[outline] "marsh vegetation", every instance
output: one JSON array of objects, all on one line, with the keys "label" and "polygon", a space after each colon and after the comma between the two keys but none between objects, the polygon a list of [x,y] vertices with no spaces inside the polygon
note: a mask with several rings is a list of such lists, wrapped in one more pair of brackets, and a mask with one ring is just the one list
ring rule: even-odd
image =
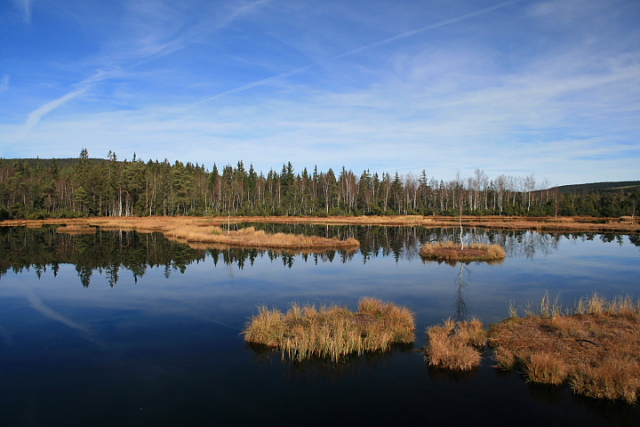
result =
[{"label": "marsh vegetation", "polygon": [[482,322],[475,318],[469,321],[460,321],[456,322],[451,319],[447,319],[443,325],[430,326],[427,330],[428,343],[425,349],[426,356],[425,357],[430,366],[452,370],[459,370],[463,371],[472,369],[478,366],[481,361],[481,355],[480,351],[485,344],[486,336]]},{"label": "marsh vegetation", "polygon": [[497,244],[474,243],[470,244],[466,247],[456,242],[449,241],[447,242],[426,243],[421,249],[420,254],[423,259],[432,259],[441,261],[454,262],[490,261],[503,260],[506,256],[506,252],[504,248]]},{"label": "marsh vegetation", "polygon": [[200,248],[205,248],[209,245],[223,245],[235,247],[244,247],[301,250],[306,249],[322,250],[331,249],[357,249],[360,244],[355,238],[349,238],[344,240],[299,234],[279,233],[268,233],[263,230],[257,230],[253,227],[248,227],[237,230],[223,230],[221,226],[212,224],[206,220],[199,220],[185,217],[163,218],[143,217],[145,218],[105,218],[88,221],[84,220],[66,221],[65,225],[57,228],[57,232],[79,234],[96,232],[96,226],[106,230],[134,230],[140,232],[162,232],[167,238],[186,244],[200,244]]},{"label": "marsh vegetation", "polygon": [[568,383],[575,393],[594,398],[625,401],[629,403],[636,403],[640,390],[640,301],[635,303],[628,297],[608,300],[595,293],[591,298],[583,298],[572,308],[564,309],[545,295],[537,312],[530,303],[525,310],[525,317],[519,317],[517,308],[510,306],[511,316],[499,324],[491,325],[488,334],[484,332],[482,323],[477,320],[458,322],[448,319],[443,325],[433,326],[427,330],[428,344],[425,349],[426,357],[430,365],[452,370],[469,370],[480,365],[482,350],[486,342],[493,348],[496,365],[499,369],[506,370],[518,369],[528,382],[557,385]]},{"label": "marsh vegetation", "polygon": [[497,365],[502,369],[520,368],[528,381],[549,384],[561,384],[567,381],[575,393],[597,398],[626,401],[635,404],[640,390],[640,301],[635,303],[628,297],[608,300],[595,293],[592,297],[581,299],[573,308],[565,309],[551,302],[548,296],[543,297],[537,314],[529,304],[524,318],[517,317],[517,311],[512,308],[512,316],[500,324],[492,326],[489,332],[489,344],[494,348]]},{"label": "marsh vegetation", "polygon": [[248,343],[262,345],[280,350],[283,356],[296,361],[301,361],[313,357],[328,358],[335,362],[350,354],[362,354],[366,352],[388,351],[394,343],[405,344],[414,342],[415,321],[413,313],[407,308],[373,298],[365,297],[360,299],[357,312],[352,312],[348,308],[336,305],[316,307],[312,305],[301,306],[295,303],[285,314],[279,310],[260,307],[258,314],[252,317],[242,332]]}]

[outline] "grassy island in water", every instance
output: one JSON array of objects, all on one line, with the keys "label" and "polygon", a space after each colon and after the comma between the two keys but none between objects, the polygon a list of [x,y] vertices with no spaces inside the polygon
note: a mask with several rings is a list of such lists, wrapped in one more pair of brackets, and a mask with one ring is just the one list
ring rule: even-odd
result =
[{"label": "grassy island in water", "polygon": [[364,297],[359,301],[358,312],[353,312],[346,307],[334,305],[317,308],[312,305],[293,305],[285,314],[279,310],[261,307],[258,314],[251,318],[243,333],[247,343],[262,345],[280,350],[283,356],[287,356],[293,360],[298,361],[314,357],[329,358],[336,362],[345,356],[353,353],[360,354],[373,351],[388,351],[393,343],[412,343],[415,338],[415,322],[413,313],[407,308],[391,303],[386,303],[374,298]]}]

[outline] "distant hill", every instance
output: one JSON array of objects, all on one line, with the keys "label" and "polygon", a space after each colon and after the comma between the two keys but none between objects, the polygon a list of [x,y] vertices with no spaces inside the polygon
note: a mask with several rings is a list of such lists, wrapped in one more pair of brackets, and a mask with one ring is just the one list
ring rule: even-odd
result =
[{"label": "distant hill", "polygon": [[640,181],[619,181],[617,182],[603,182],[567,185],[556,187],[560,193],[574,193],[612,191],[625,189],[626,190],[640,187]]}]

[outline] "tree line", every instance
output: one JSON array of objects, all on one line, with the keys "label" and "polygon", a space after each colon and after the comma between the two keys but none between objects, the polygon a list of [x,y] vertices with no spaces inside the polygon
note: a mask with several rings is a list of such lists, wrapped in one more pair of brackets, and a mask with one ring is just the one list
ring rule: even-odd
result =
[{"label": "tree line", "polygon": [[317,167],[296,171],[290,161],[283,165],[281,171],[270,170],[266,175],[238,160],[237,165],[213,166],[211,170],[200,164],[136,159],[120,161],[114,152],[109,152],[107,159],[92,159],[84,148],[77,159],[0,159],[0,219],[95,216],[254,215],[320,216],[343,215],[458,215],[589,216],[604,217],[635,216],[640,200],[640,186],[632,186],[613,191],[561,191],[557,188],[549,188],[547,181],[537,182],[533,175],[518,177],[501,175],[491,179],[479,168],[471,177],[463,178],[458,174],[455,179],[446,181],[427,176],[424,169],[420,175],[364,171],[359,174],[347,169],[319,171]]}]

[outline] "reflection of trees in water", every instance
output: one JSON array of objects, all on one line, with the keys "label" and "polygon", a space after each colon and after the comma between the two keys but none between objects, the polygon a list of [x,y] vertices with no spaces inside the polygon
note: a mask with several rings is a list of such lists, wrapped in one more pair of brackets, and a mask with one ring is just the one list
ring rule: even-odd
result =
[{"label": "reflection of trees in water", "polygon": [[[250,226],[273,233],[280,232],[310,235],[317,235],[329,238],[336,237],[343,239],[352,237],[357,239],[361,242],[360,250],[365,261],[378,256],[393,256],[397,261],[401,259],[408,260],[420,259],[419,253],[422,246],[427,242],[448,241],[460,242],[460,231],[457,227],[445,228],[405,227],[397,226],[365,226],[351,225],[337,226],[302,224],[268,224],[253,223],[249,224],[234,224],[230,227],[235,229]],[[465,244],[478,243],[499,244],[505,247],[508,256],[533,258],[536,253],[546,255],[558,248],[558,242],[564,237],[572,235],[560,234],[540,233],[523,230],[494,230],[472,227],[463,229],[462,238]]]},{"label": "reflection of trees in water", "polygon": [[205,261],[205,251],[192,249],[187,246],[171,242],[158,233],[149,233],[143,234],[130,231],[112,231],[81,235],[57,234],[53,228],[32,229],[21,227],[7,227],[0,230],[0,277],[10,270],[17,273],[34,268],[38,277],[49,268],[56,277],[60,264],[74,264],[82,285],[88,287],[94,272],[104,273],[110,286],[114,286],[119,280],[120,268],[132,272],[135,281],[146,273],[149,268],[163,268],[167,277],[175,270],[184,272],[189,264],[195,261]]},{"label": "reflection of trees in water", "polygon": [[460,322],[466,320],[467,308],[467,301],[464,293],[468,285],[468,281],[465,280],[464,275],[465,271],[469,277],[469,271],[464,263],[460,263],[459,271],[457,279],[455,281],[455,292],[454,296],[455,302],[455,321]]},{"label": "reflection of trees in water", "polygon": [[[27,269],[33,269],[39,277],[48,270],[57,275],[60,264],[74,264],[82,285],[88,287],[95,271],[105,276],[110,286],[114,286],[120,278],[122,268],[132,273],[135,281],[146,273],[149,268],[162,268],[166,278],[174,271],[184,272],[189,264],[206,260],[210,256],[216,266],[221,263],[242,269],[246,266],[252,266],[257,259],[266,258],[273,262],[281,262],[286,268],[292,268],[296,262],[314,263],[337,262],[346,263],[352,261],[357,252],[341,250],[316,253],[293,253],[288,251],[240,248],[197,249],[167,240],[159,233],[138,233],[131,231],[100,231],[95,234],[80,235],[58,234],[50,227],[31,229],[23,227],[0,227],[0,277],[11,270],[17,273]],[[360,252],[365,263],[375,257],[393,257],[396,261],[420,259],[419,252],[424,243],[436,241],[459,241],[459,231],[455,228],[429,229],[422,227],[346,226],[267,224],[251,224],[268,231],[335,237],[342,239],[353,237],[361,241]],[[496,243],[504,246],[509,257],[523,257],[532,258],[537,254],[546,255],[558,249],[558,244],[563,239],[576,240],[598,240],[623,244],[624,236],[616,234],[574,233],[539,233],[523,230],[490,230],[478,228],[466,228],[462,236],[466,243]],[[627,237],[633,245],[640,246],[640,237],[632,235]],[[460,287],[460,295],[465,287]]]}]

